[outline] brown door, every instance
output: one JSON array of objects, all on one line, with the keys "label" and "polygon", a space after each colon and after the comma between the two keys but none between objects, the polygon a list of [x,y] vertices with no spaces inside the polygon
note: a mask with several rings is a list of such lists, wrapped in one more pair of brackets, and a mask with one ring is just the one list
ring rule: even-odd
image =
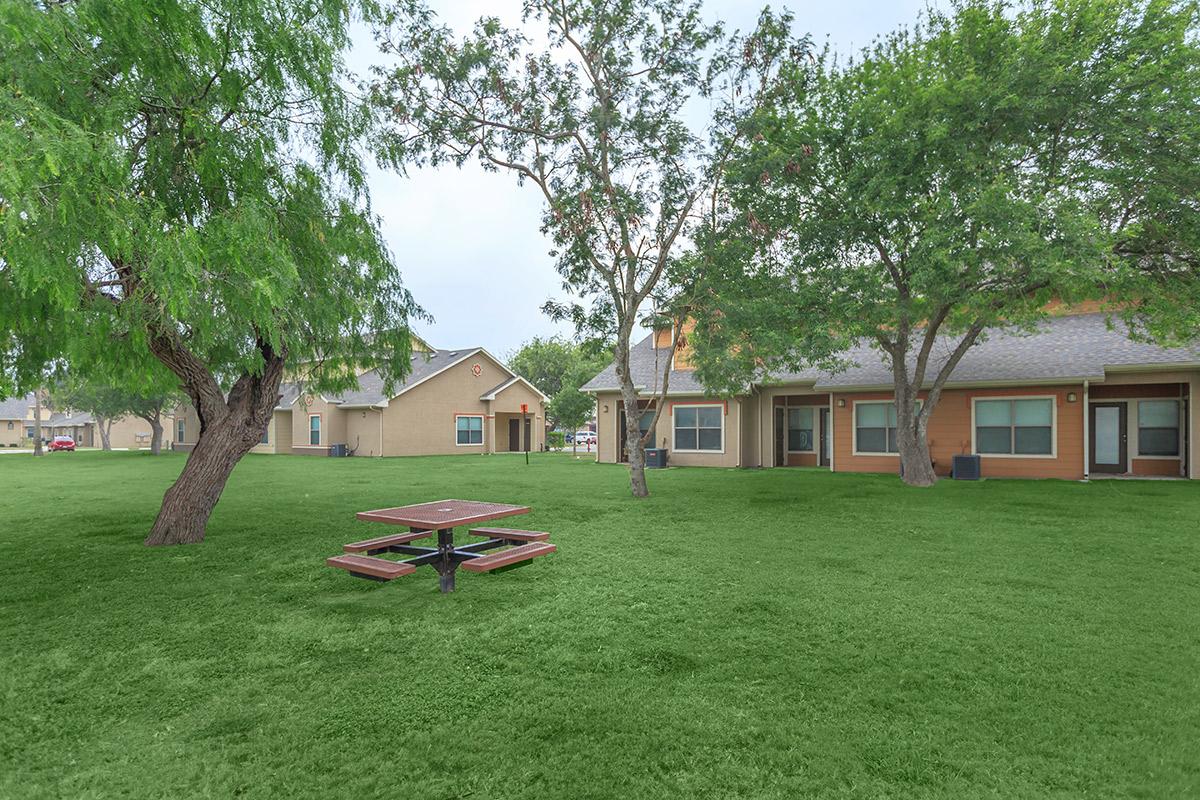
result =
[{"label": "brown door", "polygon": [[526,418],[524,422],[524,451],[528,453],[531,449],[531,440],[532,424],[530,419]]},{"label": "brown door", "polygon": [[1115,403],[1094,403],[1090,404],[1089,428],[1090,452],[1089,457],[1091,472],[1121,474],[1127,472],[1128,455],[1127,448],[1127,404],[1123,402]]},{"label": "brown door", "polygon": [[831,432],[830,427],[830,408],[821,408],[819,412],[819,435],[820,439],[819,452],[819,466],[827,467],[830,466]]},{"label": "brown door", "polygon": [[509,452],[519,452],[521,448],[520,445],[520,420],[512,417],[509,421]]},{"label": "brown door", "polygon": [[775,454],[774,467],[787,466],[785,445],[787,432],[786,427],[786,409],[781,406],[774,406],[774,448]]}]

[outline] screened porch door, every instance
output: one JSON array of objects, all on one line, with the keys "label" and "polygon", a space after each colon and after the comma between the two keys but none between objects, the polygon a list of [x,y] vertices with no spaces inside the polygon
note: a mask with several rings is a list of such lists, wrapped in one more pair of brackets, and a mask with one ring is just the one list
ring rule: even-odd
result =
[{"label": "screened porch door", "polygon": [[1127,472],[1127,403],[1092,403],[1090,407],[1090,468],[1091,472],[1121,474]]}]

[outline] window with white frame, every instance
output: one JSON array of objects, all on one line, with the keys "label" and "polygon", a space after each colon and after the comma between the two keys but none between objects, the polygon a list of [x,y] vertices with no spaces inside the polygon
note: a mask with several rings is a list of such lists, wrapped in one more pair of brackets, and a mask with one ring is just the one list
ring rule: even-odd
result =
[{"label": "window with white frame", "polygon": [[1137,402],[1138,434],[1138,454],[1142,456],[1162,456],[1177,457],[1180,453],[1180,403],[1175,400],[1143,400]]},{"label": "window with white frame", "polygon": [[185,441],[185,420],[181,418],[176,420],[176,441],[181,443]]},{"label": "window with white frame", "polygon": [[[854,407],[855,423],[855,452],[869,454],[898,454],[897,420],[897,411],[895,402],[882,401],[880,402],[857,402]],[[916,408],[920,408],[919,401]]]},{"label": "window with white frame", "polygon": [[793,452],[814,452],[814,428],[813,424],[814,416],[814,409],[810,406],[805,407],[792,407],[788,409],[788,451]]},{"label": "window with white frame", "polygon": [[265,445],[269,444],[269,428],[265,429],[260,439],[260,444]]},{"label": "window with white frame", "polygon": [[321,443],[321,415],[310,415],[309,420],[309,437],[310,445],[318,447]]},{"label": "window with white frame", "polygon": [[1022,398],[1018,399],[979,399],[975,401],[975,453],[986,455],[1053,455],[1054,398]]},{"label": "window with white frame", "polygon": [[693,405],[691,406],[677,406],[673,409],[674,425],[674,450],[680,452],[723,452],[723,426],[724,420],[723,407],[718,405]]},{"label": "window with white frame", "polygon": [[476,415],[456,416],[456,445],[478,445],[483,443],[483,416]]}]

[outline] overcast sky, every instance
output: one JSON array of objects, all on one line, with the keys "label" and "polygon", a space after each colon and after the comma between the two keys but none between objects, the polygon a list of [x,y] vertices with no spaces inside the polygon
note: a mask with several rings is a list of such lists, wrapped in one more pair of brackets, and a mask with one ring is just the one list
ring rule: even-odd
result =
[{"label": "overcast sky", "polygon": [[[475,166],[417,170],[404,177],[378,170],[371,177],[373,209],[382,217],[384,234],[402,270],[404,282],[418,301],[434,318],[434,323],[418,323],[416,331],[438,348],[482,346],[502,358],[533,337],[572,333],[569,327],[552,322],[539,311],[546,299],[563,296],[547,243],[539,231],[541,211],[540,193],[532,186],[519,187],[512,175],[488,173]],[[808,32],[819,46],[828,40],[837,51],[847,53],[867,45],[875,36],[916,21],[927,0],[842,0],[838,3],[793,1],[773,4],[793,9],[798,33]],[[495,15],[509,25],[519,25],[520,0],[428,0],[444,22],[465,33],[482,14]],[[706,7],[712,18],[724,20],[729,29],[752,29],[760,5],[734,0],[707,0]],[[366,34],[358,36],[349,63],[358,70],[376,59],[373,40]]]}]

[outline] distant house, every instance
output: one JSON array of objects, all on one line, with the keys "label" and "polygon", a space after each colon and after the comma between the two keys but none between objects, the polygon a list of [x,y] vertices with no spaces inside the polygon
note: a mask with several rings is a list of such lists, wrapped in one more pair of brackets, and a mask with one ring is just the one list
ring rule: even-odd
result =
[{"label": "distant house", "polygon": [[[54,411],[43,402],[41,436],[46,440],[62,435],[70,436],[81,447],[100,447],[102,442],[97,423],[92,414],[73,410]],[[0,447],[31,446],[34,435],[34,397],[32,392],[24,397],[0,401]],[[152,431],[148,422],[131,415],[111,421],[110,444],[115,449],[130,449],[149,448],[152,437]],[[170,447],[173,418],[164,414],[164,447]]]},{"label": "distant house", "polygon": [[[1043,320],[1032,335],[998,330],[970,349],[955,369],[928,424],[927,434],[936,473],[948,474],[955,454],[979,454],[984,476],[1081,479],[1095,474],[1200,478],[1195,432],[1200,422],[1200,347],[1169,348],[1132,340],[1122,325],[1099,313],[1065,314]],[[668,450],[671,464],[732,467],[810,466],[841,472],[897,472],[899,464],[896,443],[896,418],[891,370],[879,352],[864,344],[843,355],[852,366],[835,374],[813,369],[765,378],[726,398],[709,395],[695,376],[686,346],[673,360],[665,409],[650,440]],[[582,388],[598,398],[598,461],[625,461],[625,412],[612,365]],[[636,345],[631,352],[631,370],[645,409],[650,408],[670,351],[670,332],[657,332]],[[952,346],[949,341],[937,347],[935,359],[944,359]]]},{"label": "distant house", "polygon": [[[480,347],[455,350],[413,351],[411,372],[403,382],[386,391],[378,371],[368,371],[359,376],[357,389],[335,395],[316,393],[297,383],[285,383],[267,431],[255,452],[326,456],[341,448],[356,456],[391,456],[510,452],[544,448],[546,395]],[[176,419],[177,449],[190,449],[199,437],[199,421],[193,408],[184,408]]]}]

